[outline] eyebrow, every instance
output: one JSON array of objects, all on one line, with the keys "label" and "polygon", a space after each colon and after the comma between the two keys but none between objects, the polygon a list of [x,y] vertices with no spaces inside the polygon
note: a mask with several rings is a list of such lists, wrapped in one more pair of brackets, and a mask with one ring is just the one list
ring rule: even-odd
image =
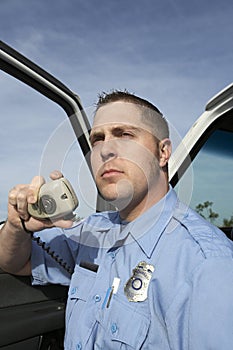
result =
[{"label": "eyebrow", "polygon": [[[111,127],[110,130],[112,133],[117,132],[124,130],[125,130],[129,129],[135,131],[139,131],[139,133],[142,129],[141,127],[137,127],[132,125],[133,124],[119,124],[121,125],[116,124]],[[90,138],[89,136],[90,143],[95,137],[99,136],[104,135],[105,132],[100,128],[100,129],[92,132],[93,128],[91,131]]]}]

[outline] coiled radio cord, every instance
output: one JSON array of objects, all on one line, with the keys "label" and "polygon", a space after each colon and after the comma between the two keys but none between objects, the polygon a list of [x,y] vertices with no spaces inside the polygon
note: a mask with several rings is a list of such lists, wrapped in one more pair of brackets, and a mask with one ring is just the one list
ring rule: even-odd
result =
[{"label": "coiled radio cord", "polygon": [[73,271],[73,269],[57,254],[51,249],[52,248],[45,243],[47,242],[42,241],[40,236],[36,237],[35,237],[33,232],[27,229],[25,225],[25,221],[21,218],[20,217],[22,225],[22,226],[25,232],[29,234],[30,234],[32,240],[34,241],[54,260],[71,275],[72,275]]}]

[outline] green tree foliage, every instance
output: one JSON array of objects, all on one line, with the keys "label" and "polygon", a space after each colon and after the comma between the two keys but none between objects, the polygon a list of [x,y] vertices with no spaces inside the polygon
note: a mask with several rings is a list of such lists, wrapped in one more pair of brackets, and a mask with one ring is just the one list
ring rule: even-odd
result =
[{"label": "green tree foliage", "polygon": [[224,217],[223,222],[223,227],[232,227],[233,225],[233,214],[230,219],[225,219]]},{"label": "green tree foliage", "polygon": [[206,219],[212,223],[213,223],[215,219],[219,217],[219,214],[213,211],[212,208],[213,202],[207,201],[206,201],[202,204],[198,204],[195,209],[196,209],[197,213],[199,213],[202,217]]},{"label": "green tree foliage", "polygon": [[[212,208],[213,202],[207,201],[203,202],[205,203],[201,203],[196,206],[195,209],[199,215],[200,215],[204,218],[212,223],[214,223],[215,219],[219,218],[219,214],[213,211]],[[233,225],[233,215],[228,219],[224,218],[223,220],[223,224],[220,226],[227,227],[232,227]]]}]

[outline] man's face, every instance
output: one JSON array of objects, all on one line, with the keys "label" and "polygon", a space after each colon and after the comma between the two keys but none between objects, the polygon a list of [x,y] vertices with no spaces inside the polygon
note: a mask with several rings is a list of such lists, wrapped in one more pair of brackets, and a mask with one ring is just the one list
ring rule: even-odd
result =
[{"label": "man's face", "polygon": [[98,189],[104,198],[117,206],[120,211],[129,206],[133,206],[145,200],[149,190],[156,190],[157,180],[160,172],[158,143],[153,135],[151,134],[150,129],[143,121],[140,110],[134,104],[121,101],[117,101],[103,106],[97,111],[90,137],[92,148],[91,160],[92,168]]}]

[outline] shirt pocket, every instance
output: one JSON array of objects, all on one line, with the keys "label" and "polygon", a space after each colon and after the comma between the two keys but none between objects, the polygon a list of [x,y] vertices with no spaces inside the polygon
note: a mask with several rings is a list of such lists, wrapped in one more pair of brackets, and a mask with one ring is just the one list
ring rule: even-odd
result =
[{"label": "shirt pocket", "polygon": [[123,300],[119,297],[118,299],[116,295],[109,309],[109,316],[104,327],[106,331],[105,336],[106,345],[103,347],[109,350],[114,349],[114,350],[119,349],[133,349],[137,350],[142,349],[145,341],[148,334],[150,323],[150,313],[147,315],[138,311],[138,307],[136,307],[135,303],[131,303]]},{"label": "shirt pocket", "polygon": [[96,277],[97,273],[78,266],[77,266],[73,275],[72,278],[68,294],[68,298],[71,300],[75,300],[78,299],[83,301],[87,301],[90,294],[90,292],[94,284]]},{"label": "shirt pocket", "polygon": [[71,281],[70,287],[68,292],[68,296],[66,312],[66,338],[72,339],[77,332],[77,324],[81,323],[82,325],[80,332],[82,331],[81,337],[83,337],[87,339],[94,325],[95,321],[94,313],[90,303],[87,301],[92,297],[91,294],[96,277],[96,273],[85,269],[78,266],[76,268]]}]

